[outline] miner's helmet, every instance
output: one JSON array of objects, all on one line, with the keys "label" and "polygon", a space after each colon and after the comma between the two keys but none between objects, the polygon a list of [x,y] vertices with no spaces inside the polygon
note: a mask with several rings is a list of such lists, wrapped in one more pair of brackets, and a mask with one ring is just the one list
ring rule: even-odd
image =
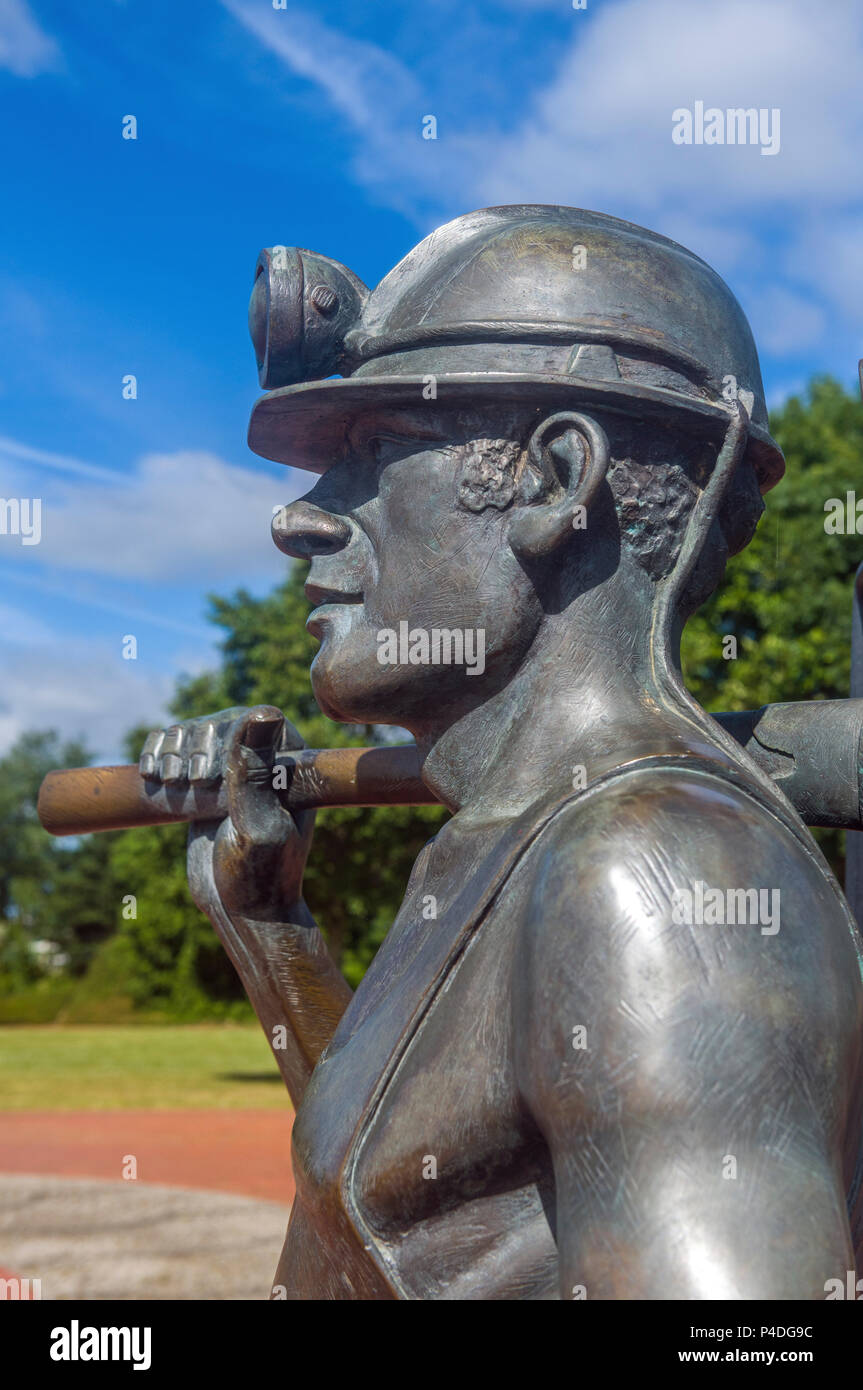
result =
[{"label": "miner's helmet", "polygon": [[747,452],[764,493],[782,477],[785,460],[770,434],[758,358],[747,320],[727,285],[702,260],[669,239],[613,217],[560,206],[511,206],[483,210],[454,219],[421,242],[370,292],[350,270],[329,258],[298,248],[272,247],[260,256],[248,315],[262,385],[269,391],[254,404],[248,445],[263,457],[320,473],[344,456],[351,421],[371,407],[418,407],[426,400],[467,407],[521,403],[539,408],[594,407],[635,417],[651,417],[691,432],[722,431],[736,415],[736,399],[744,401],[750,418]]}]

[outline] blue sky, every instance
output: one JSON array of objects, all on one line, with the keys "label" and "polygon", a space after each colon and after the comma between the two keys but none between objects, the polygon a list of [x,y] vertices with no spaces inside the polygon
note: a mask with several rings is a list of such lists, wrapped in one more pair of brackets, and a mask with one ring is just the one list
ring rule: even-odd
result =
[{"label": "blue sky", "polygon": [[[473,208],[508,202],[554,202],[599,209],[673,236],[709,261],[729,281],[753,324],[770,402],[777,404],[819,370],[854,383],[863,319],[863,9],[856,0],[746,0],[694,5],[691,0],[592,0],[580,11],[568,0],[379,0],[360,6],[321,0],[274,10],[272,0],[0,0],[0,92],[4,129],[0,234],[0,497],[41,497],[44,539],[34,547],[0,534],[0,752],[27,727],[84,735],[100,759],[115,758],[128,725],[160,720],[177,674],[213,664],[216,633],[204,622],[205,594],[245,585],[262,594],[284,573],[268,532],[272,507],[307,490],[309,476],[254,458],[244,444],[248,415],[258,389],[244,318],[257,251],[275,243],[302,245],[335,256],[372,285],[434,225]],[[675,145],[671,112],[695,104],[780,109],[781,146],[773,157],[754,147]],[[137,637],[138,660],[122,660],[122,637]],[[138,140],[121,139],[122,118],[137,117]],[[121,398],[126,373],[137,376],[138,399]],[[436,116],[438,140],[422,140],[422,119]]]}]

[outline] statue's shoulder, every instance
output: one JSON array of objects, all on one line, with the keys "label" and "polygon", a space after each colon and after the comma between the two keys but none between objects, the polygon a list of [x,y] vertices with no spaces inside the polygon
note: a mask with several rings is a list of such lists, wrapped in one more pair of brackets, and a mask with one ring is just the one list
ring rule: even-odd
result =
[{"label": "statue's shoulder", "polygon": [[686,896],[716,889],[724,894],[761,891],[778,893],[789,914],[802,921],[828,918],[847,925],[848,912],[828,865],[805,829],[796,825],[792,814],[785,817],[744,777],[723,774],[721,766],[681,760],[635,764],[560,806],[536,841],[530,864],[531,898],[527,913],[533,931],[543,922],[550,931],[558,921],[566,927],[576,916],[585,927],[594,921],[603,929],[616,912],[649,925],[687,901]]},{"label": "statue's shoulder", "polygon": [[528,891],[521,903],[513,961],[511,1002],[517,1073],[526,1101],[547,1124],[571,1124],[574,1117],[659,1113],[681,1104],[704,1116],[746,1090],[754,1066],[771,1079],[797,1075],[786,1059],[804,1051],[809,1091],[836,1103],[836,1087],[860,1056],[862,1004],[860,937],[828,866],[807,834],[759,798],[757,784],[701,769],[694,766],[647,766],[622,771],[570,803],[561,805],[534,842]]},{"label": "statue's shoulder", "polygon": [[562,803],[542,836],[542,851],[567,858],[576,854],[580,864],[587,846],[623,849],[630,853],[654,850],[666,857],[672,851],[684,856],[703,852],[708,844],[752,856],[751,837],[806,855],[811,838],[795,827],[793,815],[782,816],[753,778],[715,762],[695,758],[644,759],[624,767]]}]

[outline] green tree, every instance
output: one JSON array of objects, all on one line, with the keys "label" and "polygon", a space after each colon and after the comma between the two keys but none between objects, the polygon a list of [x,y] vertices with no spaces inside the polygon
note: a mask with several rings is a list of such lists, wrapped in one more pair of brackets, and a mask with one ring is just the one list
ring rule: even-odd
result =
[{"label": "green tree", "polygon": [[194,907],[189,894],[185,868],[186,826],[160,826],[127,831],[118,836],[112,851],[112,876],[119,893],[118,925],[125,950],[117,959],[124,976],[116,982],[138,1007],[154,1008],[182,1019],[246,1014],[240,982],[207,919]]},{"label": "green tree", "polygon": [[[825,533],[825,503],[859,487],[863,473],[863,403],[830,378],[816,378],[804,397],[793,397],[771,417],[772,430],[786,457],[786,478],[768,496],[766,510],[751,545],[730,562],[725,581],[709,603],[686,627],[684,661],[688,684],[698,699],[710,710],[756,707],[772,701],[846,697],[849,693],[852,578],[863,557],[863,537]],[[737,637],[737,659],[723,659],[722,638]]]},{"label": "green tree", "polygon": [[40,827],[35,807],[42,778],[53,768],[80,766],[90,761],[86,748],[78,742],[62,743],[54,732],[26,732],[0,761],[0,967],[8,990],[37,978],[43,971],[33,945],[40,940],[53,943],[67,960],[69,972],[79,974],[85,970],[97,945],[113,931],[116,924],[109,880],[110,837],[93,837],[71,844],[50,839]]},{"label": "green tree", "polygon": [[[766,498],[766,508],[752,544],[730,562],[725,581],[709,603],[687,625],[682,653],[687,684],[708,711],[754,708],[769,702],[844,697],[849,694],[851,609],[854,574],[863,557],[863,536],[826,533],[825,504],[858,488],[863,498],[863,403],[833,379],[815,378],[803,396],[795,396],[771,416],[771,429],[786,457],[786,478]],[[840,874],[843,868],[840,833],[818,832],[818,838]],[[737,658],[723,659],[723,637],[736,637]]]}]

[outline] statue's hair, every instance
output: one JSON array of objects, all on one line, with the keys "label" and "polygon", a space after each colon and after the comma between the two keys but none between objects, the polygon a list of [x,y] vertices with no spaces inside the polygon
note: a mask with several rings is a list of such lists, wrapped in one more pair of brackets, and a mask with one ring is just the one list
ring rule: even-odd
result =
[{"label": "statue's hair", "polygon": [[[669,574],[677,558],[695,501],[710,477],[721,442],[698,439],[674,430],[673,425],[590,411],[606,431],[611,451],[607,480],[619,525],[620,541],[655,581]],[[538,477],[528,457],[527,444],[543,413],[513,410],[491,413],[476,411],[459,415],[461,440],[452,446],[461,461],[459,502],[474,512],[490,507],[501,509],[547,492],[551,481]],[[744,457],[729,485],[713,528],[681,601],[682,610],[689,615],[708,598],[720,581],[728,558],[743,549],[751,540],[764,507],[754,469]]]}]

